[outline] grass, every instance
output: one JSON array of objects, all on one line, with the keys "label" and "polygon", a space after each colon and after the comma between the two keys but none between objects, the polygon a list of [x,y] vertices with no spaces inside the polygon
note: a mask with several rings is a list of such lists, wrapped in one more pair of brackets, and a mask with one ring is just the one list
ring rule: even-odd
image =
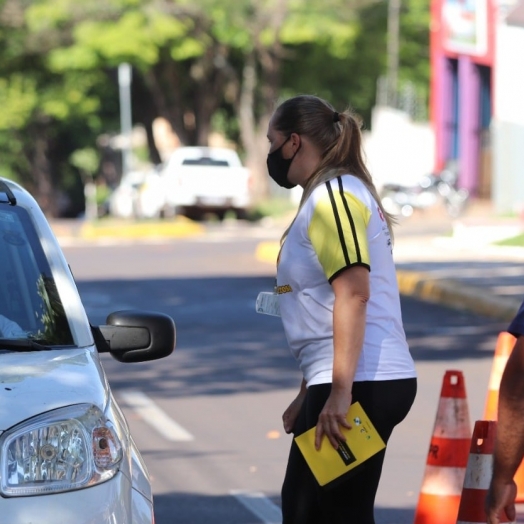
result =
[{"label": "grass", "polygon": [[508,246],[516,246],[523,247],[524,245],[524,233],[519,234],[519,235],[502,240],[494,243],[495,245]]},{"label": "grass", "polygon": [[279,198],[274,198],[266,200],[260,202],[251,208],[248,212],[247,220],[254,221],[259,220],[265,217],[279,218],[289,214],[297,208],[297,205],[289,199]]}]

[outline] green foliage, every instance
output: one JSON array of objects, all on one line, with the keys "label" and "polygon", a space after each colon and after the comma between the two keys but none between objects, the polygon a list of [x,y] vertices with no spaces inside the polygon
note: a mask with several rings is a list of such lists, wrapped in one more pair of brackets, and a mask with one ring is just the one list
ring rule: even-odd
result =
[{"label": "green foliage", "polygon": [[251,222],[259,221],[265,218],[270,218],[279,220],[282,219],[287,223],[291,221],[296,212],[297,206],[287,198],[274,197],[262,200],[247,211],[246,219]]},{"label": "green foliage", "polygon": [[375,103],[376,81],[385,68],[387,16],[387,6],[383,3],[376,3],[361,9],[358,13],[358,18],[352,25],[352,29],[346,33],[345,55],[340,52],[336,44],[339,40],[332,40],[326,34],[314,42],[294,47],[288,60],[283,65],[283,85],[288,87],[282,92],[286,97],[298,93],[313,93],[330,101],[336,107],[341,110],[349,106],[361,114],[366,122],[370,121],[371,109]]},{"label": "green foliage", "polygon": [[340,58],[346,58],[353,52],[353,43],[358,29],[356,23],[354,11],[348,3],[343,1],[337,9],[329,9],[316,2],[310,1],[290,13],[285,22],[280,35],[281,42],[288,46],[293,46],[305,44],[319,44],[326,47],[331,55]]},{"label": "green foliage", "polygon": [[100,160],[98,152],[92,148],[84,148],[75,150],[70,157],[70,162],[73,166],[91,176],[93,176],[97,171],[99,166]]},{"label": "green foliage", "polygon": [[37,81],[29,76],[18,73],[6,78],[0,78],[0,107],[2,107],[2,111],[0,111],[0,131],[7,131],[15,129],[21,129],[29,122],[30,118],[38,103]]},{"label": "green foliage", "polygon": [[[372,108],[375,104],[378,78],[386,73],[387,61],[387,28],[388,7],[387,2],[371,2],[352,12],[352,18],[348,15],[349,22],[328,28],[318,23],[319,35],[313,41],[300,43],[297,35],[294,46],[289,46],[289,58],[283,63],[282,92],[284,97],[306,92],[316,94],[327,99],[340,109],[350,106],[362,116],[366,127],[370,126]],[[420,98],[427,101],[429,89],[429,3],[425,0],[405,0],[400,18],[400,49],[399,84],[409,80]],[[301,35],[307,34],[302,30]]]},{"label": "green foliage", "polygon": [[[176,39],[184,36],[186,29],[178,20],[162,17],[156,13],[148,18],[144,13],[137,11],[125,12],[117,21],[86,21],[78,25],[74,32],[75,41],[79,47],[92,51],[109,65],[116,66],[122,62],[131,62],[140,67],[150,66],[158,61],[159,55],[159,46],[172,39]],[[132,39],[128,35],[133,35]]]},{"label": "green foliage", "polygon": [[429,85],[430,66],[429,59],[429,47],[430,3],[426,0],[406,0],[401,12],[400,27],[401,38],[400,41],[400,78],[404,80],[408,80],[424,90],[427,96]]},{"label": "green foliage", "polygon": [[253,46],[253,40],[249,25],[245,23],[249,18],[249,12],[247,12],[245,2],[232,6],[225,2],[221,5],[216,5],[211,8],[211,16],[213,23],[211,30],[214,37],[223,44],[235,49],[250,50]]},{"label": "green foliage", "polygon": [[[0,154],[3,160],[0,174],[32,182],[36,172],[50,171],[53,185],[67,190],[74,200],[82,197],[81,172],[95,175],[99,165],[97,140],[101,134],[113,135],[120,129],[117,66],[125,61],[133,66],[133,120],[149,126],[156,116],[166,117],[182,139],[192,143],[206,138],[198,135],[200,130],[219,130],[235,141],[241,137],[238,112],[245,63],[254,57],[256,75],[253,110],[256,119],[266,116],[268,98],[273,93],[286,97],[299,92],[315,93],[327,99],[340,109],[350,105],[368,122],[375,98],[377,80],[386,70],[387,1],[382,0],[64,0],[0,0],[0,105]],[[412,81],[417,91],[427,95],[429,79],[428,43],[429,39],[429,2],[425,0],[404,0],[401,18],[400,81]],[[46,140],[44,151],[49,165],[36,169],[36,132]]]},{"label": "green foliage", "polygon": [[239,141],[239,137],[240,131],[237,119],[229,107],[220,107],[214,114],[211,122],[213,131],[227,137],[231,140],[236,143]]}]

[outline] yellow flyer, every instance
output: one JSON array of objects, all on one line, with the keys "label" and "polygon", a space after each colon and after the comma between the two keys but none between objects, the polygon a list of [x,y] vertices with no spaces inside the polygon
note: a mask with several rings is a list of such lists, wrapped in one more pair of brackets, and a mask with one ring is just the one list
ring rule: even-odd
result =
[{"label": "yellow flyer", "polygon": [[321,449],[317,451],[315,447],[315,427],[294,438],[297,444],[305,458],[319,484],[323,486],[350,471],[386,447],[385,444],[359,403],[357,402],[350,406],[347,418],[353,429],[341,429],[347,440],[341,443],[336,451],[326,438],[323,439]]}]

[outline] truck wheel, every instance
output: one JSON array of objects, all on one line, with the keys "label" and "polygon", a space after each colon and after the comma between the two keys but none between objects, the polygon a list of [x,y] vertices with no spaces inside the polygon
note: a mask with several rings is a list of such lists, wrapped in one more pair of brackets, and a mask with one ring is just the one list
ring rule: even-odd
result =
[{"label": "truck wheel", "polygon": [[244,209],[235,209],[235,213],[237,221],[238,220],[246,220],[247,218],[247,211]]}]

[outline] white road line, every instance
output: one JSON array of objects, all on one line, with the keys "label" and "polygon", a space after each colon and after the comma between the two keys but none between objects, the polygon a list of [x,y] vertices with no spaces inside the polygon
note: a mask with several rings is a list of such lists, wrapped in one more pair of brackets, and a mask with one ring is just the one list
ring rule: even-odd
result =
[{"label": "white road line", "polygon": [[137,390],[122,390],[117,392],[118,396],[141,417],[144,421],[155,429],[165,438],[170,441],[191,441],[195,439],[190,433],[172,419],[152,401],[149,397]]},{"label": "white road line", "polygon": [[252,492],[241,490],[231,490],[230,494],[234,496],[238,501],[265,524],[282,524],[282,516],[281,509],[261,493],[259,492]]}]

